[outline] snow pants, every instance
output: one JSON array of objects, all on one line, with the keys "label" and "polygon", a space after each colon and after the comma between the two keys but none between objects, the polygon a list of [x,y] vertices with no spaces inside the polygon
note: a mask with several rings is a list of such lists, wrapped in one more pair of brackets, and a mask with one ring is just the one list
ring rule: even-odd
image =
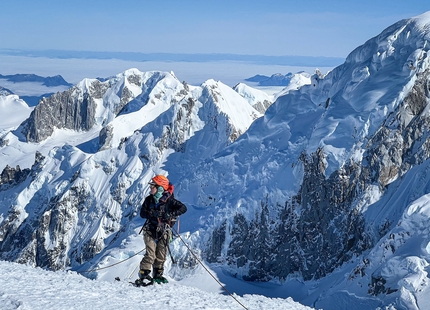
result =
[{"label": "snow pants", "polygon": [[169,240],[168,239],[170,234],[166,231],[159,239],[155,239],[149,231],[144,231],[143,239],[146,246],[146,252],[140,263],[140,270],[151,270],[151,267],[154,267],[154,269],[163,269],[164,263],[166,260],[167,249]]}]

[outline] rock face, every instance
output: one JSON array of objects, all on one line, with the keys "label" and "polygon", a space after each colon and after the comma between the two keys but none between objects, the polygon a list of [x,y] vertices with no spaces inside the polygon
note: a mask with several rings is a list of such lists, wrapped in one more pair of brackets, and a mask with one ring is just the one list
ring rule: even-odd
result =
[{"label": "rock face", "polygon": [[16,168],[12,168],[7,165],[3,170],[0,176],[0,190],[8,187],[16,185],[24,181],[30,172],[30,169],[27,169],[21,170],[19,166],[16,166]]},{"label": "rock face", "polygon": [[[351,204],[362,184],[357,184],[360,177],[360,167],[351,167],[335,173],[327,179],[324,174],[324,156],[321,149],[310,156],[303,155],[301,159],[305,168],[302,186],[298,194],[279,209],[279,219],[277,220],[270,216],[268,202],[261,202],[261,212],[255,215],[254,219],[250,221],[244,216],[239,214],[234,217],[233,224],[228,233],[225,223],[214,231],[206,254],[210,262],[218,262],[226,260],[229,264],[240,270],[245,267],[243,279],[251,281],[268,281],[272,279],[286,279],[288,275],[299,273],[306,280],[323,277],[358,253],[371,247],[371,237],[366,233],[364,220],[362,216]],[[230,241],[226,256],[222,255],[221,250],[225,245],[227,234]]]},{"label": "rock face", "polygon": [[28,142],[40,142],[51,136],[55,128],[63,129],[70,129],[78,131],[82,130],[87,131],[95,124],[95,116],[96,106],[95,99],[100,99],[105,87],[101,82],[96,80],[92,83],[88,92],[82,93],[79,88],[73,87],[65,92],[57,93],[48,98],[43,98],[33,111],[28,119],[23,124],[23,132]]},{"label": "rock face", "polygon": [[118,115],[121,111],[141,90],[135,94],[129,89],[130,85],[140,88],[142,87],[142,76],[130,69],[130,72],[126,72],[121,76],[102,82],[96,79],[86,79],[79,84],[66,91],[57,93],[47,98],[43,98],[32,112],[30,116],[22,125],[23,129],[22,131],[28,142],[40,142],[46,139],[52,135],[55,129],[69,129],[77,131],[87,131],[97,124],[103,125],[110,120],[113,116],[104,115],[100,119],[96,119],[96,110],[100,110],[107,109],[114,116]]},{"label": "rock face", "polygon": [[64,92],[55,94],[51,97],[42,99],[33,111],[27,121],[23,124],[24,128],[23,132],[28,142],[39,142],[51,136],[55,128],[63,129],[82,130],[89,130],[95,123],[95,112],[96,106],[93,98],[90,94],[86,94],[80,98],[74,95],[76,87]]}]

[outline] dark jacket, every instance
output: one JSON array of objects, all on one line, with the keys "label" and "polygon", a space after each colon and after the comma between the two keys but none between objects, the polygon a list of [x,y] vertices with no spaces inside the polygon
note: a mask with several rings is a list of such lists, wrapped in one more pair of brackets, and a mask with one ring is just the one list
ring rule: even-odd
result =
[{"label": "dark jacket", "polygon": [[142,205],[140,212],[140,216],[147,219],[145,225],[145,229],[154,234],[160,222],[165,223],[172,225],[176,221],[176,217],[183,214],[187,211],[187,207],[181,202],[175,199],[174,196],[167,191],[165,191],[160,199],[158,205],[155,200],[152,194],[146,197]]}]

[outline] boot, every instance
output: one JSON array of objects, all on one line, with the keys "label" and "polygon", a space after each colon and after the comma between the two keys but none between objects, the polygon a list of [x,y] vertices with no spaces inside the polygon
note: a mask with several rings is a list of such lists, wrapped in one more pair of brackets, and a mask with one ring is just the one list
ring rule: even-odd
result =
[{"label": "boot", "polygon": [[152,284],[153,284],[153,279],[150,275],[151,270],[144,270],[140,269],[138,275],[139,277],[140,278],[136,280],[135,283],[137,286],[146,286]]},{"label": "boot", "polygon": [[164,269],[162,268],[154,268],[153,278],[154,282],[159,283],[168,283],[168,280],[164,277],[163,276]]},{"label": "boot", "polygon": [[150,280],[151,278],[150,274],[150,270],[144,270],[140,269],[139,272],[139,278],[142,279],[146,279]]}]

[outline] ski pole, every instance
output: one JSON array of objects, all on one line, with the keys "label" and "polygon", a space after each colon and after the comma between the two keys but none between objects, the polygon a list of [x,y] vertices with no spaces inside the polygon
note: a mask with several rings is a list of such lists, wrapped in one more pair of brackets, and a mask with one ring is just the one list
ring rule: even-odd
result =
[{"label": "ski pole", "polygon": [[171,261],[172,259],[172,264],[176,264],[176,263],[171,252],[169,245],[167,245],[167,248],[170,255]]},{"label": "ski pole", "polygon": [[170,256],[171,260],[172,260],[172,264],[176,264],[175,260],[174,259],[168,243],[168,240],[166,240],[170,237],[168,235],[167,238],[165,240],[165,244]]}]

